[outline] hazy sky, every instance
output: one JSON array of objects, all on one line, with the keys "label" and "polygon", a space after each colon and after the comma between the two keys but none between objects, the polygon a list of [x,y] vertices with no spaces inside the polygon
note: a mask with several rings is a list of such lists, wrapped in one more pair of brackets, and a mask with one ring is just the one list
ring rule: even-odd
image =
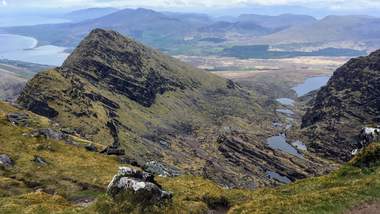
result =
[{"label": "hazy sky", "polygon": [[168,9],[191,10],[195,11],[198,9],[209,10],[236,8],[251,8],[255,7],[274,8],[305,8],[310,11],[314,11],[318,10],[322,12],[327,11],[330,13],[356,13],[365,14],[369,11],[368,13],[375,14],[380,10],[380,0],[0,0],[2,9],[6,8],[11,9],[24,8],[74,8],[97,7],[116,7],[120,8],[127,7],[142,7]]},{"label": "hazy sky", "polygon": [[380,7],[380,0],[2,0],[2,7],[9,6],[26,7],[30,6],[37,7],[96,7],[110,6],[117,7],[135,6],[170,7],[198,7],[202,6],[211,7],[225,7],[254,4],[261,5],[292,5],[310,7],[322,7],[334,9],[346,9],[367,8]]}]

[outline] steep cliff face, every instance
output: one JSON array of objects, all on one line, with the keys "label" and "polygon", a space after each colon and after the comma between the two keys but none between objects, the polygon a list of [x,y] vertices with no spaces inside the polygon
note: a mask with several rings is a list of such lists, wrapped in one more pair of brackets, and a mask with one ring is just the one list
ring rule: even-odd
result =
[{"label": "steep cliff face", "polygon": [[19,104],[34,112],[51,118],[61,125],[85,138],[107,145],[112,144],[112,153],[122,154],[117,148],[125,149],[125,160],[142,165],[146,162],[155,160],[177,168],[184,173],[199,175],[210,178],[225,186],[234,187],[255,187],[280,184],[268,178],[267,171],[275,171],[293,180],[323,173],[324,162],[309,155],[304,159],[273,151],[265,143],[265,138],[271,135],[272,117],[271,106],[264,106],[266,99],[258,97],[253,93],[242,88],[233,82],[191,67],[177,60],[146,47],[115,32],[96,29],[88,35],[61,67],[40,73],[30,81],[18,100]]},{"label": "steep cliff face", "polygon": [[371,54],[367,57],[361,57],[351,60],[336,71],[326,86],[319,91],[313,105],[303,117],[302,125],[314,152],[320,153],[330,158],[345,161],[350,160],[352,151],[360,146],[358,136],[362,128],[366,126],[376,126],[380,124],[380,50]]}]

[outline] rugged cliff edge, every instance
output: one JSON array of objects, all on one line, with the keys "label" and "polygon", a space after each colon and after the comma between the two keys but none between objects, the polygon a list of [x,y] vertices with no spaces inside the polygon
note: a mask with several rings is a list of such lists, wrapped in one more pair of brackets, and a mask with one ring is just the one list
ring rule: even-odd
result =
[{"label": "rugged cliff edge", "polygon": [[111,145],[107,153],[120,155],[124,153],[123,160],[140,166],[149,161],[157,161],[178,169],[183,173],[203,176],[229,187],[243,187],[250,188],[280,184],[275,180],[271,180],[267,175],[268,170],[293,180],[321,174],[329,169],[323,161],[307,153],[304,159],[270,149],[265,143],[265,138],[272,134],[272,114],[270,102],[241,87],[233,82],[191,67],[177,60],[146,47],[115,32],[96,29],[85,38],[61,67],[40,73],[29,82],[19,98],[18,103],[29,110],[52,119],[68,130],[90,140],[106,145]]},{"label": "rugged cliff edge", "polygon": [[312,106],[303,117],[302,126],[310,144],[312,150],[329,158],[342,161],[348,161],[352,156],[352,151],[361,147],[360,141],[358,137],[362,128],[367,126],[374,127],[380,125],[380,49],[366,57],[361,57],[351,60],[336,71],[326,86],[319,91],[315,100]]}]

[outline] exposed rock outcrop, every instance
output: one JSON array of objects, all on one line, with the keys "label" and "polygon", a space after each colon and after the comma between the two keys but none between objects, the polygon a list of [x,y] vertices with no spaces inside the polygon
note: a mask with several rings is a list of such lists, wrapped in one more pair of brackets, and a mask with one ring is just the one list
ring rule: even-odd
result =
[{"label": "exposed rock outcrop", "polygon": [[43,166],[48,164],[48,162],[42,157],[38,156],[34,156],[33,160],[32,161],[39,165]]},{"label": "exposed rock outcrop", "polygon": [[150,161],[146,163],[145,163],[143,167],[143,169],[147,172],[152,173],[152,174],[164,177],[170,177],[179,176],[180,174],[180,172],[179,171],[168,167],[163,165],[163,164],[156,161]]},{"label": "exposed rock outcrop", "polygon": [[[29,97],[28,98],[24,100],[27,102],[23,103],[23,105],[24,107],[31,111],[35,113],[49,118],[53,118],[57,116],[58,116],[59,113],[54,109],[49,106],[48,101],[49,100],[38,100],[38,98],[33,96],[31,96],[24,94],[25,97]],[[54,98],[49,98],[52,99]]]},{"label": "exposed rock outcrop", "polygon": [[87,151],[93,152],[97,152],[98,150],[96,146],[92,143],[90,143],[86,145],[85,148]]},{"label": "exposed rock outcrop", "polygon": [[106,147],[104,150],[103,149],[100,153],[108,155],[112,155],[121,156],[125,155],[125,150],[121,148],[117,147],[110,146]]},{"label": "exposed rock outcrop", "polygon": [[380,123],[380,49],[366,57],[361,57],[351,60],[343,66],[335,71],[328,84],[319,91],[313,103],[312,107],[308,109],[302,120],[302,126],[310,144],[309,146],[311,151],[322,155],[329,158],[341,161],[346,161],[350,160],[352,156],[351,152],[361,146],[360,139],[358,139],[358,134],[363,127],[369,126]]},{"label": "exposed rock outcrop", "polygon": [[7,116],[8,119],[12,124],[20,126],[28,126],[30,123],[30,118],[28,114],[22,113],[9,113]]},{"label": "exposed rock outcrop", "polygon": [[142,171],[127,167],[120,167],[118,173],[114,176],[107,189],[107,194],[111,196],[112,198],[116,199],[120,196],[125,197],[127,193],[129,198],[132,202],[143,203],[158,203],[164,200],[171,199],[173,193],[167,192],[162,190],[160,185],[154,181],[154,176],[148,173]]},{"label": "exposed rock outcrop", "polygon": [[369,144],[376,141],[380,141],[380,128],[376,128],[366,127],[365,128],[364,127],[360,133],[359,138],[362,147],[364,147]]},{"label": "exposed rock outcrop", "polygon": [[38,129],[34,130],[31,134],[32,137],[43,137],[47,139],[58,140],[62,140],[68,137],[67,136],[67,135],[59,131],[56,131],[50,128],[41,128],[43,129]]},{"label": "exposed rock outcrop", "polygon": [[13,160],[10,158],[11,157],[5,154],[1,154],[0,157],[0,166],[7,167],[5,168],[13,166],[14,164]]},{"label": "exposed rock outcrop", "polygon": [[[305,178],[309,176],[314,176],[319,174],[323,174],[333,169],[333,167],[328,166],[320,160],[309,157],[305,159],[298,157],[288,157],[285,153],[277,151],[263,145],[253,145],[245,141],[246,137],[244,134],[237,134],[235,133],[231,135],[221,135],[218,140],[219,145],[218,149],[225,158],[232,164],[230,167],[240,168],[253,177],[266,176],[268,171],[275,172],[282,176],[285,176],[292,181]],[[215,165],[222,169],[229,166],[227,165],[221,165],[216,162],[218,161],[211,161],[206,165],[205,172],[208,178],[213,176],[208,167]],[[247,175],[242,182],[245,186],[245,188],[252,188],[252,186],[255,182],[248,180],[250,179]],[[227,186],[231,186],[231,184],[226,183]],[[264,186],[258,182],[255,183]],[[244,160],[240,159],[244,156]],[[256,163],[260,163],[260,165],[256,165]],[[273,183],[269,185],[277,185]]]}]

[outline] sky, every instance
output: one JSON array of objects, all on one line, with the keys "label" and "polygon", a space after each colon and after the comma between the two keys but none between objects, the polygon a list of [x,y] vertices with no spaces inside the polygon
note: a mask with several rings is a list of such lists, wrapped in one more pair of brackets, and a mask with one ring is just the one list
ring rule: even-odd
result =
[{"label": "sky", "polygon": [[380,9],[380,0],[1,0],[0,9],[17,10],[26,10],[34,8],[59,8],[68,9],[92,7],[115,7],[119,8],[132,7],[142,7],[155,9],[168,10],[190,11],[194,12],[198,11],[202,12],[209,11],[226,11],[227,14],[228,9],[235,10],[249,11],[251,9],[260,11],[261,8],[270,13],[272,7],[274,12],[282,13],[286,11],[300,13],[313,13],[317,14],[322,12],[333,14],[377,14]]}]

